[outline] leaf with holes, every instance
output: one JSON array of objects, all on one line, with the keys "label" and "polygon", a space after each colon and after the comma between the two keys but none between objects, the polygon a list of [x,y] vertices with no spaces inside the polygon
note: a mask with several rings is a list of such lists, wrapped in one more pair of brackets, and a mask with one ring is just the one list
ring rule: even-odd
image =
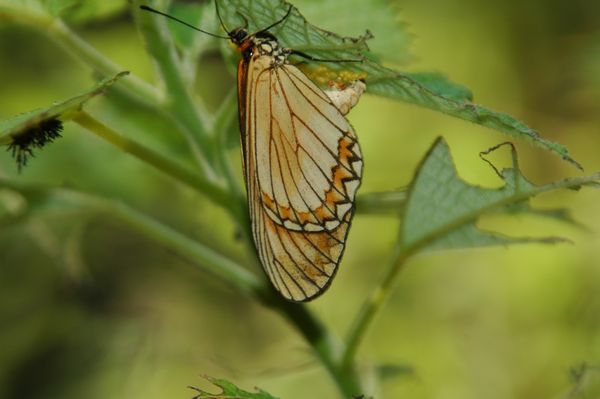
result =
[{"label": "leaf with holes", "polygon": [[[398,2],[391,0],[373,0],[369,2],[369,12],[355,12],[366,4],[363,0],[345,0],[342,8],[338,0],[297,0],[292,3],[299,8],[306,18],[319,26],[323,26],[339,35],[347,36],[360,35],[368,28],[376,39],[369,42],[370,50],[379,57],[384,57],[386,61],[402,64],[407,63],[411,58],[409,47],[412,38],[406,30],[406,25],[401,19],[401,10]],[[378,21],[374,25],[372,21]]]},{"label": "leaf with holes", "polygon": [[[367,86],[367,92],[418,105],[487,127],[526,141],[552,152],[581,169],[580,165],[571,157],[564,146],[541,137],[536,131],[507,114],[497,112],[471,102],[471,94],[468,89],[450,82],[438,74],[410,74],[402,73],[386,67],[377,61],[378,57],[371,52],[367,42],[371,43],[372,36],[365,25],[365,34],[357,37],[343,37],[316,27],[308,22],[295,6],[289,17],[271,30],[283,46],[307,53],[317,58],[336,60],[362,60],[362,62],[347,62],[322,64],[317,67],[310,65],[302,70],[320,85],[332,79],[348,80],[365,79]],[[219,2],[221,12],[228,30],[248,23],[248,32],[254,32],[270,25],[284,16],[291,5],[283,0],[231,0]],[[370,3],[363,3],[364,10],[353,9],[355,13],[363,12],[369,15],[374,12]]]},{"label": "leaf with holes", "polygon": [[[497,189],[485,188],[468,184],[458,176],[447,145],[440,137],[434,144],[421,164],[409,189],[402,220],[400,238],[402,247],[410,251],[477,247],[531,242],[550,243],[566,241],[558,237],[511,237],[480,230],[476,225],[479,218],[484,215],[500,211],[507,212],[516,211],[536,215],[541,212],[531,208],[527,201],[538,194],[563,188],[573,188],[600,181],[600,173],[585,177],[567,179],[541,186],[537,186],[528,181],[520,172],[515,149],[511,144],[512,156],[512,167],[498,172],[506,185]],[[559,210],[545,210],[544,215],[569,221],[567,217]]]}]

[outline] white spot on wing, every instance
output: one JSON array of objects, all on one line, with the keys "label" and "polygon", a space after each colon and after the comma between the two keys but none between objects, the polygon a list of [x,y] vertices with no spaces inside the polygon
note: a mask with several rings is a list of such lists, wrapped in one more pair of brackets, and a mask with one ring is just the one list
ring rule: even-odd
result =
[{"label": "white spot on wing", "polygon": [[297,231],[301,231],[302,229],[300,225],[291,221],[286,219],[283,224],[287,229]]},{"label": "white spot on wing", "polygon": [[325,224],[325,228],[328,230],[332,230],[336,228],[340,225],[340,222],[336,220],[332,221],[327,221]]},{"label": "white spot on wing", "polygon": [[352,166],[358,176],[362,176],[363,162],[360,160],[352,162]]},{"label": "white spot on wing", "polygon": [[324,230],[322,226],[315,224],[311,223],[307,223],[304,227],[304,230],[310,232],[315,232],[322,231]]},{"label": "white spot on wing", "polygon": [[360,183],[360,180],[356,179],[355,180],[351,180],[345,183],[345,185],[348,197],[351,201],[353,201],[356,193],[356,191]]},{"label": "white spot on wing", "polygon": [[337,217],[340,219],[342,219],[345,214],[352,208],[352,204],[350,203],[342,203],[344,204],[339,204],[337,207]]}]

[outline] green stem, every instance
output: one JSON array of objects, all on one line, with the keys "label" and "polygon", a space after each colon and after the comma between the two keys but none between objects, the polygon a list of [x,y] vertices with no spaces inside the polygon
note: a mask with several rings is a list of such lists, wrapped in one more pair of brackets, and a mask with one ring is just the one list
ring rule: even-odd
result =
[{"label": "green stem", "polygon": [[206,128],[208,124],[208,117],[202,117],[208,114],[201,102],[195,100],[183,76],[183,69],[174,44],[164,21],[148,13],[142,13],[139,9],[139,1],[133,1],[134,14],[140,30],[145,39],[148,51],[156,62],[167,89],[168,97],[166,106],[180,124],[197,140],[199,153],[197,157],[200,161],[199,166],[205,175],[212,179],[216,177],[214,168],[215,158],[212,143]]},{"label": "green stem", "polygon": [[[46,30],[55,41],[68,52],[88,65],[96,72],[103,76],[112,76],[122,71],[127,69],[115,63],[98,51],[74,32],[60,19],[55,19],[48,25]],[[162,102],[162,97],[160,92],[156,88],[134,75],[130,75],[119,85],[125,88],[140,101],[147,105],[155,106]]]},{"label": "green stem", "polygon": [[228,158],[227,143],[228,133],[237,117],[237,94],[235,88],[228,93],[220,106],[213,121],[210,135],[213,139],[215,144],[215,152],[220,172],[224,175],[228,188],[244,215],[241,219],[236,220],[246,235],[249,243],[252,239],[249,222],[247,214],[247,201],[244,189],[239,182]]},{"label": "green stem", "polygon": [[73,120],[99,137],[108,142],[155,167],[155,168],[194,188],[208,197],[214,202],[224,207],[238,216],[239,212],[237,202],[233,201],[230,194],[227,189],[184,167],[178,164],[149,148],[116,132],[82,110],[73,116]]},{"label": "green stem", "polygon": [[399,215],[406,201],[407,196],[406,191],[389,191],[387,192],[378,192],[359,195],[356,199],[356,205],[357,213],[369,215]]},{"label": "green stem", "polygon": [[[226,158],[228,133],[237,117],[237,89],[231,89],[220,105],[215,115],[210,131],[210,135],[214,140],[217,154],[222,155],[219,160],[221,164],[220,167],[225,170],[230,168]],[[228,180],[235,181],[235,179],[230,171]]]},{"label": "green stem", "polygon": [[254,295],[267,290],[264,279],[260,279],[242,266],[169,227],[162,224],[150,217],[124,204],[111,202],[105,206],[111,214],[117,217],[146,236],[155,240],[171,250],[186,257],[199,265],[204,269],[245,291]]},{"label": "green stem", "polygon": [[[127,69],[114,63],[71,30],[61,19],[54,17],[44,11],[17,4],[0,6],[0,17],[6,17],[10,20],[33,28],[45,33],[65,50],[103,76],[112,76]],[[140,102],[154,105],[161,102],[161,96],[159,91],[138,77],[131,75],[120,84]]]},{"label": "green stem", "polygon": [[357,351],[369,327],[372,323],[377,313],[381,309],[393,288],[393,284],[398,274],[402,269],[406,262],[413,252],[404,250],[400,245],[395,245],[391,258],[390,264],[384,277],[381,282],[375,289],[367,299],[363,305],[350,329],[346,343],[346,349],[342,357],[342,368],[347,369],[352,367]]},{"label": "green stem", "polygon": [[357,397],[365,393],[360,377],[354,368],[345,368],[341,367],[340,359],[342,351],[340,350],[342,345],[329,331],[309,310],[306,306],[290,302],[285,300],[278,294],[273,294],[277,296],[270,300],[270,304],[286,317],[296,328],[310,345],[318,358],[332,377],[338,388],[344,398],[350,398]]},{"label": "green stem", "polygon": [[391,263],[384,277],[363,305],[352,326],[348,335],[346,348],[342,362],[345,368],[349,368],[353,364],[357,350],[374,318],[389,296],[396,278],[409,258],[431,243],[466,224],[474,221],[479,216],[515,203],[519,203],[542,193],[564,188],[576,188],[586,185],[595,185],[600,179],[600,172],[587,176],[564,179],[558,182],[523,191],[478,209],[459,218],[445,225],[407,246],[398,243],[394,248]]},{"label": "green stem", "polygon": [[[349,398],[357,396],[364,393],[359,376],[354,369],[347,369],[340,367],[341,347],[341,342],[330,334],[327,328],[310,312],[306,306],[285,301],[277,292],[264,301],[269,306],[273,307],[292,323],[312,348],[317,357],[332,377],[343,396]],[[240,204],[240,208],[246,212],[247,206],[244,194],[227,158],[226,144],[227,134],[237,115],[236,108],[236,90],[232,90],[222,103],[212,125],[211,136],[215,139],[220,167],[226,178],[230,191],[234,193]],[[257,260],[257,255],[252,242],[252,238],[248,218],[241,219],[246,222],[241,226],[246,233],[247,238],[253,258]]]},{"label": "green stem", "polygon": [[210,272],[244,292],[257,298],[264,304],[284,316],[302,335],[331,375],[345,399],[364,393],[358,374],[352,370],[341,369],[339,361],[340,345],[327,329],[310,311],[306,306],[286,301],[267,284],[265,279],[261,279],[237,263],[164,224],[122,203],[69,189],[47,187],[10,181],[0,178],[0,187],[17,190],[27,197],[53,196],[57,199],[98,210],[118,219],[145,236],[152,239],[164,247],[184,256],[202,269]]},{"label": "green stem", "polygon": [[[37,29],[45,33],[66,51],[101,75],[106,76],[113,76],[126,69],[113,62],[98,51],[69,28],[62,20],[53,17],[47,13],[39,10],[35,10],[22,5],[13,5],[11,6],[0,6],[0,18],[5,16],[14,21]],[[203,126],[196,123],[184,124],[178,120],[178,115],[173,115],[172,108],[164,109],[164,94],[153,86],[134,75],[130,74],[120,85],[116,86],[115,90],[120,91],[135,102],[142,106],[151,108],[154,112],[166,117],[179,124],[181,132],[189,144],[191,150],[201,166],[205,166],[204,156],[193,136],[195,131],[201,131]]]},{"label": "green stem", "polygon": [[168,226],[139,211],[125,204],[109,199],[71,189],[50,187],[19,182],[0,178],[0,187],[7,188],[18,191],[27,198],[52,197],[59,202],[103,212],[122,221],[143,235],[152,239],[169,249],[184,256],[199,266],[238,288],[253,295],[264,296],[270,292],[269,287],[265,284],[265,280],[258,277],[237,263]]}]

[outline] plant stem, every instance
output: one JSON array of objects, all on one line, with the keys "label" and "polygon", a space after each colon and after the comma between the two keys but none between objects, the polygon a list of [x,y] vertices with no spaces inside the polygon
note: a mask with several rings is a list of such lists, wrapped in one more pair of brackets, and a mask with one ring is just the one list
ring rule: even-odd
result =
[{"label": "plant stem", "polygon": [[[41,31],[46,34],[66,51],[90,67],[101,76],[113,76],[126,69],[110,60],[71,30],[61,19],[54,17],[42,10],[16,3],[11,5],[0,6],[0,17],[5,16],[14,21]],[[128,93],[143,103],[155,105],[161,101],[161,96],[159,91],[149,84],[137,77],[131,75],[123,81],[121,86],[126,88]]]},{"label": "plant stem", "polygon": [[240,214],[237,202],[233,201],[230,194],[227,189],[218,184],[203,177],[178,164],[149,148],[116,132],[82,110],[73,116],[73,120],[99,137],[108,142],[155,167],[157,169],[194,188],[208,197],[214,202],[224,207],[236,216]]},{"label": "plant stem", "polygon": [[391,258],[390,265],[384,277],[380,283],[365,302],[355,319],[348,335],[346,349],[342,357],[342,368],[347,369],[352,367],[357,351],[369,327],[372,323],[374,318],[389,296],[397,275],[402,269],[406,262],[413,252],[403,248],[398,243],[394,248]]},{"label": "plant stem", "polygon": [[[113,76],[126,69],[109,59],[84,40],[73,31],[59,18],[55,18],[41,10],[35,10],[23,5],[12,5],[10,6],[0,6],[0,17],[7,16],[12,20],[37,29],[45,33],[66,51],[102,76]],[[193,136],[195,131],[202,131],[202,124],[192,123],[185,127],[172,112],[173,108],[165,109],[164,104],[164,93],[131,73],[120,85],[116,86],[114,90],[120,91],[137,104],[151,109],[155,112],[169,118],[180,125],[182,134],[187,141],[200,166],[205,167],[204,156]]]},{"label": "plant stem", "polygon": [[399,215],[406,201],[407,196],[406,191],[396,190],[398,191],[377,192],[364,194],[357,196],[356,201],[356,205],[357,213],[371,215]]},{"label": "plant stem", "polygon": [[347,346],[342,362],[345,368],[350,368],[356,355],[357,350],[374,318],[377,313],[388,298],[396,278],[408,259],[427,245],[468,223],[475,220],[478,216],[514,203],[519,203],[542,193],[556,190],[562,188],[576,188],[585,185],[596,185],[600,177],[600,172],[587,176],[564,179],[560,181],[520,192],[469,213],[447,224],[414,242],[409,245],[396,244],[393,251],[391,264],[385,276],[363,305],[352,326],[348,335]]},{"label": "plant stem", "polygon": [[167,88],[168,97],[166,106],[178,122],[198,141],[198,152],[199,166],[204,174],[210,178],[216,178],[214,167],[215,161],[214,149],[206,128],[208,119],[202,116],[207,114],[202,103],[195,100],[183,76],[183,69],[172,39],[164,22],[148,13],[140,16],[139,1],[133,1],[134,14],[140,30],[145,39],[148,51],[156,62],[160,70],[161,76]]},{"label": "plant stem", "polygon": [[[292,323],[312,348],[317,357],[329,373],[342,395],[347,398],[354,397],[364,393],[360,377],[353,368],[347,369],[340,367],[340,360],[342,343],[330,333],[326,326],[317,319],[314,315],[305,305],[289,302],[271,290],[272,294],[264,301],[267,306],[273,307]],[[215,139],[220,167],[226,178],[230,190],[238,200],[241,209],[245,211],[247,207],[244,195],[227,159],[226,143],[227,135],[231,124],[235,119],[236,93],[234,89],[225,99],[221,105],[213,123],[211,136]],[[246,221],[241,227],[245,232],[249,250],[253,255],[253,259],[259,259],[252,241],[250,226]],[[247,217],[242,219],[248,221]]]},{"label": "plant stem", "polygon": [[291,322],[311,346],[318,358],[325,367],[333,379],[344,398],[351,398],[365,393],[360,377],[354,368],[345,368],[340,366],[341,344],[329,331],[309,310],[305,305],[298,304],[290,302],[284,299],[278,294],[274,294],[277,298],[269,301],[271,306],[273,306]]},{"label": "plant stem", "polygon": [[265,296],[269,289],[264,280],[258,277],[237,263],[168,226],[137,210],[121,202],[78,191],[72,189],[58,188],[19,182],[0,178],[0,187],[7,188],[20,192],[27,198],[51,197],[64,203],[106,213],[119,219],[145,236],[150,238],[176,253],[181,254],[202,268],[212,273],[238,288],[255,296]]},{"label": "plant stem", "polygon": [[[227,143],[228,134],[232,123],[236,120],[237,116],[236,101],[237,103],[237,90],[233,89],[227,95],[220,106],[213,121],[210,131],[210,135],[214,142],[215,152],[220,172],[223,174],[229,190],[240,208],[243,212],[247,212],[247,202],[244,189],[239,182],[228,158]],[[246,214],[242,219],[236,220],[240,225],[246,236],[247,241],[251,246],[252,236],[248,218]]]},{"label": "plant stem", "polygon": [[[60,19],[55,19],[47,27],[46,31],[51,35],[49,36],[68,52],[88,65],[96,72],[103,76],[112,76],[122,71],[128,69],[118,65],[98,51],[74,32]],[[155,106],[163,101],[160,91],[133,74],[122,80],[121,86],[127,89],[137,100],[142,102],[147,105]]]},{"label": "plant stem", "polygon": [[265,292],[266,288],[265,281],[235,262],[212,250],[202,245],[188,237],[142,213],[121,203],[109,202],[104,208],[109,209],[111,214],[117,217],[146,236],[151,238],[177,253],[186,257],[199,265],[204,269],[245,291],[254,295],[258,292]]},{"label": "plant stem", "polygon": [[266,284],[266,280],[258,277],[237,263],[207,247],[146,215],[130,207],[120,203],[105,201],[104,209],[110,210],[111,214],[117,217],[146,236],[155,240],[176,253],[181,254],[198,265],[236,287],[254,296],[264,296],[269,290]]},{"label": "plant stem", "polygon": [[348,372],[339,366],[339,345],[326,328],[306,306],[286,301],[267,284],[265,279],[260,278],[235,262],[170,227],[123,203],[70,189],[48,187],[12,181],[0,178],[0,187],[9,188],[20,192],[26,197],[52,196],[57,199],[103,212],[120,220],[140,233],[174,252],[182,255],[204,270],[208,271],[240,290],[259,299],[264,305],[277,311],[293,325],[307,341],[333,378],[340,391],[347,398],[364,393],[361,387],[359,376],[353,371]]}]

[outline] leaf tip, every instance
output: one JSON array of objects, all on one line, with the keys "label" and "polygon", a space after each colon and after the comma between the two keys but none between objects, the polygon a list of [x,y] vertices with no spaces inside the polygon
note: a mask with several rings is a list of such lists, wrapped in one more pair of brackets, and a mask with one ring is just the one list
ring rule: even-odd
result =
[{"label": "leaf tip", "polygon": [[563,153],[562,159],[570,163],[578,169],[579,171],[584,172],[584,170],[583,166],[569,155],[565,153],[564,155]]}]

